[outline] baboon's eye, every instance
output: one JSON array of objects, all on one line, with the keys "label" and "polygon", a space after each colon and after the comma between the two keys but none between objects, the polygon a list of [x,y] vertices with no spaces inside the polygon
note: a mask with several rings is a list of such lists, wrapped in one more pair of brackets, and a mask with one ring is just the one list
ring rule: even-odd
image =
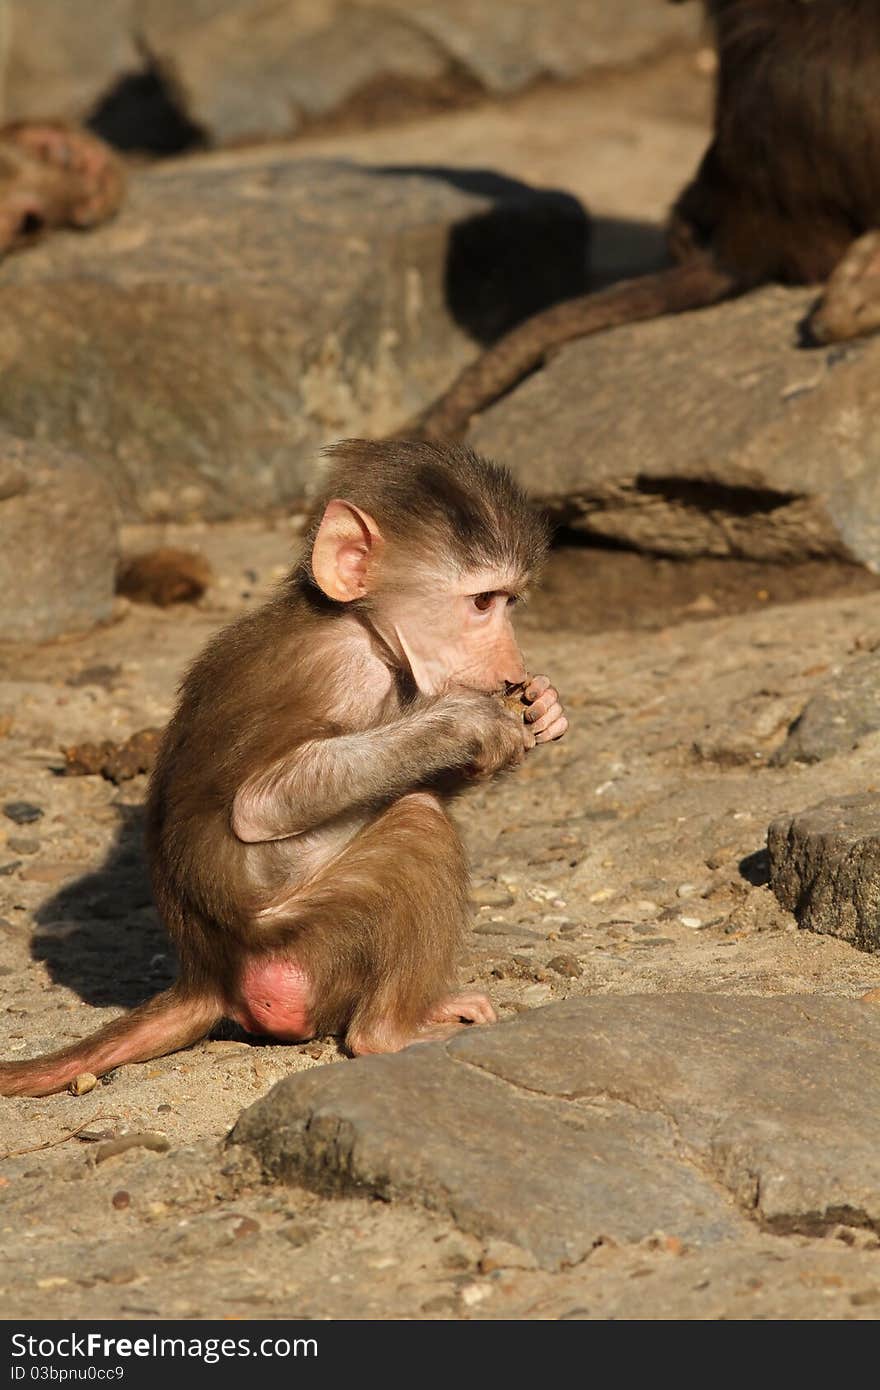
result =
[{"label": "baboon's eye", "polygon": [[491,607],[494,601],[495,595],[491,591],[473,596],[473,602],[476,609],[480,612],[487,612]]}]

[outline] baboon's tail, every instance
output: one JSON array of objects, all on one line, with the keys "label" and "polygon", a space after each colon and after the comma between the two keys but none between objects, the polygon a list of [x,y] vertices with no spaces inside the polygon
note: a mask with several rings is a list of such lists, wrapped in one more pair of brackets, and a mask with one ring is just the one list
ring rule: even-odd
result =
[{"label": "baboon's tail", "polygon": [[564,301],[535,315],[513,329],[462,371],[451,387],[410,426],[400,430],[400,436],[440,440],[460,438],[473,415],[478,414],[541,363],[548,352],[572,340],[621,325],[709,306],[741,291],[744,287],[734,276],[718,268],[710,259],[702,259],[616,284],[605,290]]},{"label": "baboon's tail", "polygon": [[88,1072],[98,1076],[121,1064],[146,1061],[188,1046],[203,1037],[223,1015],[222,1005],[217,998],[184,992],[177,984],[79,1042],[33,1060],[0,1063],[0,1096],[41,1096],[64,1090],[77,1075]]}]

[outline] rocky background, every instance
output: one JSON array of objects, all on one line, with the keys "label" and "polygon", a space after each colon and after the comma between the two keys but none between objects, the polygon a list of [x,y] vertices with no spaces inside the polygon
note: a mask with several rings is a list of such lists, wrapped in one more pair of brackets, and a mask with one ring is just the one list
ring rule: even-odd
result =
[{"label": "rocky background", "polygon": [[[502,1024],[400,1056],[347,1062],[331,1038],[293,1048],[257,1044],[228,1028],[189,1052],[118,1072],[85,1095],[0,1103],[3,1310],[6,1317],[875,1318],[880,1300],[880,815],[880,607],[874,340],[806,352],[798,343],[810,292],[769,289],[737,303],[572,344],[473,425],[472,443],[506,460],[559,522],[559,546],[520,627],[530,668],[550,672],[570,708],[570,735],[459,808],[474,870],[473,923],[461,976],[492,993]],[[83,19],[67,0],[0,0],[3,118],[63,117],[85,121],[130,154],[132,191],[119,218],[94,234],[60,234],[0,264],[0,1050],[12,1059],[64,1043],[166,984],[175,971],[147,889],[140,838],[147,767],[182,671],[217,626],[261,600],[291,562],[326,441],[397,428],[496,335],[542,304],[662,263],[661,216],[704,148],[711,112],[711,63],[696,8],[642,0],[383,0],[108,0]],[[164,550],[147,578],[131,559]]]}]

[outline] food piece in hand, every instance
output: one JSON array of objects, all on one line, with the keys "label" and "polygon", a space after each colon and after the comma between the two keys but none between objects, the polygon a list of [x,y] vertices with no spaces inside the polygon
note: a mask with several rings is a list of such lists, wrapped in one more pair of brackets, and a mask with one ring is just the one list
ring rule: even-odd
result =
[{"label": "food piece in hand", "polygon": [[505,689],[499,697],[502,703],[513,712],[518,714],[524,721],[529,702],[526,698],[525,691],[532,677],[527,677],[525,681],[518,683],[505,682]]}]

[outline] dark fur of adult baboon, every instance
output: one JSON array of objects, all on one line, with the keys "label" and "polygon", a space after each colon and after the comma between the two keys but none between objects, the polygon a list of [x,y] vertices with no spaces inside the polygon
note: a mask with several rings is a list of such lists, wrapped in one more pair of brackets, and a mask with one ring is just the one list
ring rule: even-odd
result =
[{"label": "dark fur of adult baboon", "polygon": [[451,438],[463,432],[468,420],[539,365],[549,351],[568,341],[621,324],[704,307],[769,281],[806,285],[826,280],[856,237],[880,226],[880,0],[706,0],[719,51],[713,138],[694,177],[674,204],[668,227],[668,249],[676,265],[555,306],[532,317],[502,338],[463,372],[447,392],[425,412],[415,427],[428,438]]}]

